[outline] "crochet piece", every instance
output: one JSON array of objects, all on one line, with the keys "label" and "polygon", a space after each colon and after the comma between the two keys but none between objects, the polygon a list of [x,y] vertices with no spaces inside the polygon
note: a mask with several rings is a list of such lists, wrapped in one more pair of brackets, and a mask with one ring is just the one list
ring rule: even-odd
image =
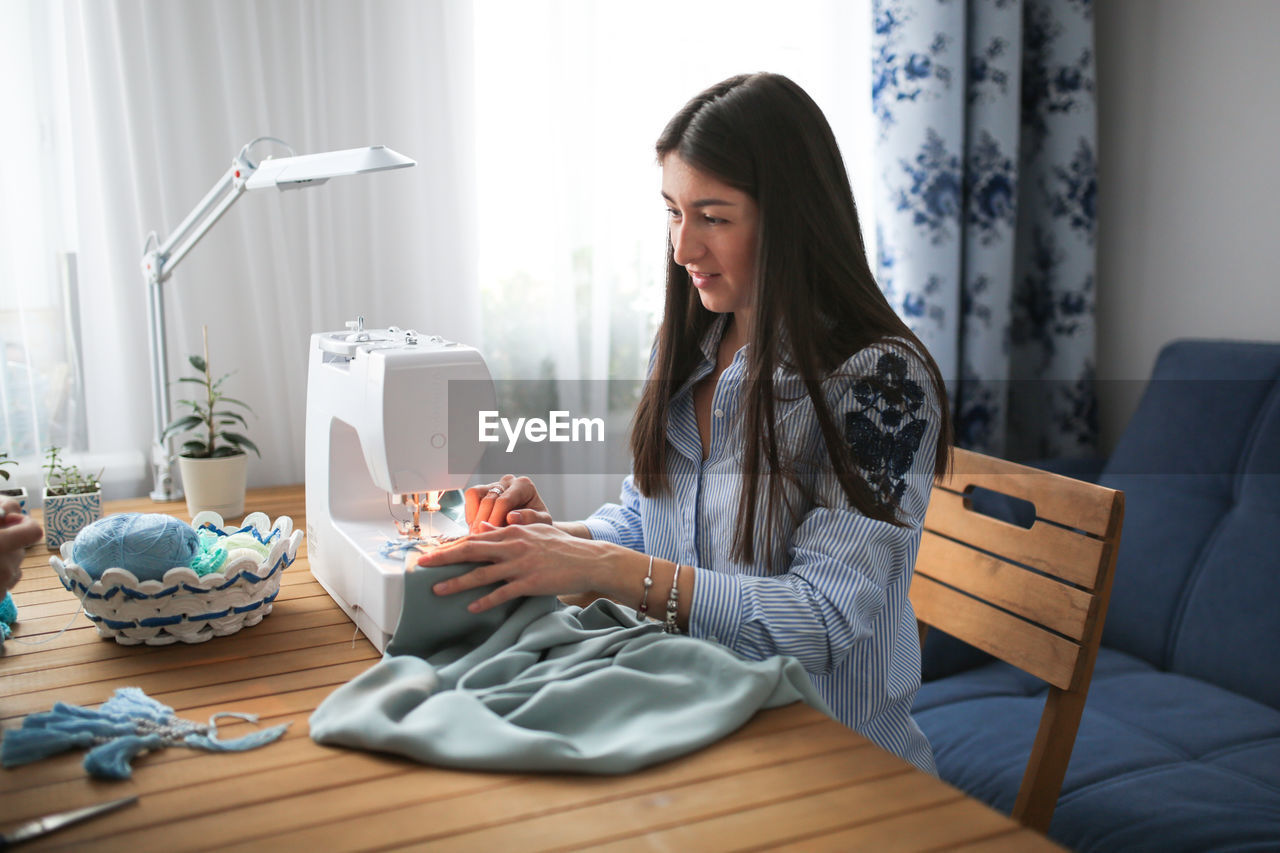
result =
[{"label": "crochet piece", "polygon": [[27,715],[20,729],[8,731],[0,745],[0,762],[6,768],[16,767],[76,748],[90,748],[83,765],[94,778],[125,779],[131,777],[131,760],[144,752],[171,746],[182,746],[216,752],[245,751],[273,742],[282,736],[289,723],[260,730],[230,741],[218,740],[217,719],[229,717],[257,723],[257,715],[228,712],[215,713],[206,725],[179,718],[172,709],[149,697],[140,688],[126,687],[117,690],[98,710],[58,702],[50,712]]}]

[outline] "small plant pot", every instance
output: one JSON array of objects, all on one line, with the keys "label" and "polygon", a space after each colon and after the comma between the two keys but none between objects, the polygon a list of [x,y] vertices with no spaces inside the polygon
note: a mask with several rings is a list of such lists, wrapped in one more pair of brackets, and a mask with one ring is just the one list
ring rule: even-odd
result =
[{"label": "small plant pot", "polygon": [[46,487],[43,496],[44,523],[46,546],[51,550],[57,550],[63,542],[73,540],[79,531],[102,516],[100,491],[66,495],[50,495]]},{"label": "small plant pot", "polygon": [[227,519],[243,517],[247,477],[247,454],[240,453],[232,456],[205,458],[195,458],[182,456],[178,458],[188,510],[192,517],[202,511],[214,512]]},{"label": "small plant pot", "polygon": [[20,487],[16,488],[8,488],[0,489],[0,498],[6,498],[16,500],[19,504],[23,514],[28,514],[27,506],[28,492],[25,487]]}]

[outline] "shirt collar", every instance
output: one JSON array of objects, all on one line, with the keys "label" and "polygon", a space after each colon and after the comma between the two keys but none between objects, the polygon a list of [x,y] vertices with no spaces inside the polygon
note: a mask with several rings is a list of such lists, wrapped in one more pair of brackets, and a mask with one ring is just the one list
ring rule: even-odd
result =
[{"label": "shirt collar", "polygon": [[717,359],[717,351],[727,325],[730,315],[726,313],[716,315],[715,319],[704,335],[700,343],[700,348],[707,360],[714,364]]}]

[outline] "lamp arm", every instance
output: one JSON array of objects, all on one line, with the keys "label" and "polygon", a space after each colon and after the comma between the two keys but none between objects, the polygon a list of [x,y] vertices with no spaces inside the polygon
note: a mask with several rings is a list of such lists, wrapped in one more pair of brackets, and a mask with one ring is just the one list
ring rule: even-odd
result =
[{"label": "lamp arm", "polygon": [[170,417],[170,407],[163,285],[181,261],[245,191],[245,181],[257,169],[246,157],[248,145],[234,159],[226,172],[201,200],[163,244],[143,254],[142,271],[148,287],[148,327],[153,407],[153,433],[151,460],[153,481],[152,500],[165,501],[180,498],[182,493],[174,487],[171,468],[172,450],[162,435]]},{"label": "lamp arm", "polygon": [[243,152],[234,159],[226,172],[164,242],[152,252],[146,253],[143,260],[144,274],[148,279],[162,282],[166,280],[181,261],[245,191],[245,183],[257,168],[243,156]]}]

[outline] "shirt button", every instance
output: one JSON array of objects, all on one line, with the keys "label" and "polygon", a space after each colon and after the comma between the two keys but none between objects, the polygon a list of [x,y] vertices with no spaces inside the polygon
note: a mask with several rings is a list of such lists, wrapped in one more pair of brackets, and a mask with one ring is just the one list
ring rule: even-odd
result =
[{"label": "shirt button", "polygon": [[719,641],[718,636],[713,635],[709,637],[710,641],[718,643]]},{"label": "shirt button", "polygon": [[724,412],[723,409],[717,408],[714,412],[715,417],[719,418],[724,416]]}]

